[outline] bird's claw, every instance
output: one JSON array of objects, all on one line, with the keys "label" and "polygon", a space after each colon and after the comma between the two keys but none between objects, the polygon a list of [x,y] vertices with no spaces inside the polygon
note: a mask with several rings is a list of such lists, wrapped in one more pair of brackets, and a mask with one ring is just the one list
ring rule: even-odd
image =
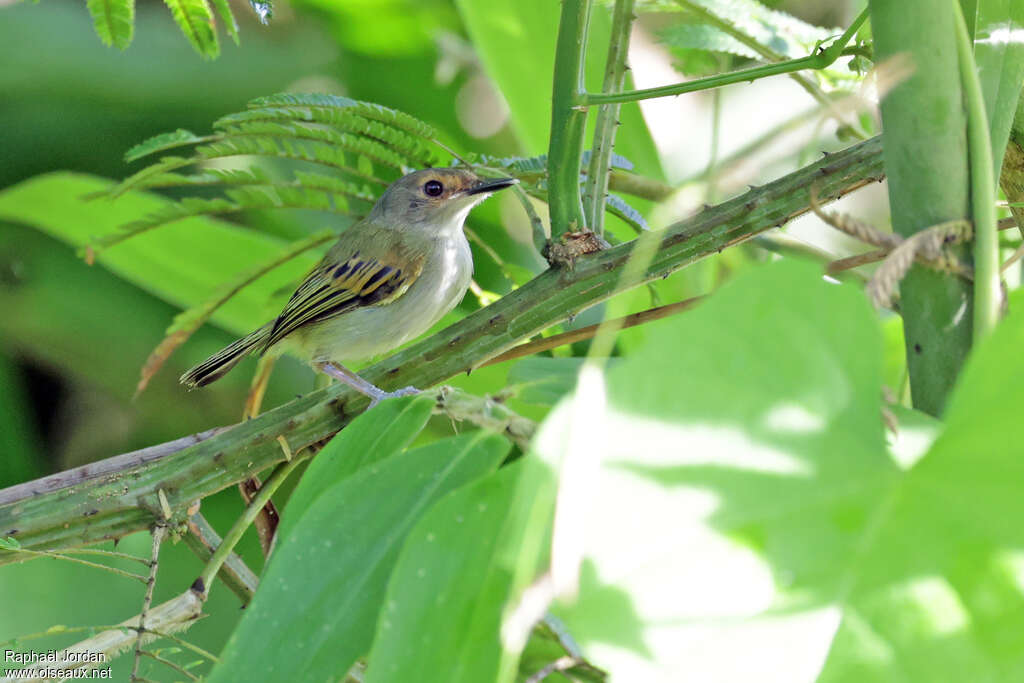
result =
[{"label": "bird's claw", "polygon": [[421,393],[420,390],[412,386],[408,386],[391,392],[386,392],[382,391],[378,394],[371,396],[371,401],[368,409],[371,409],[383,400],[400,397],[414,395]]}]

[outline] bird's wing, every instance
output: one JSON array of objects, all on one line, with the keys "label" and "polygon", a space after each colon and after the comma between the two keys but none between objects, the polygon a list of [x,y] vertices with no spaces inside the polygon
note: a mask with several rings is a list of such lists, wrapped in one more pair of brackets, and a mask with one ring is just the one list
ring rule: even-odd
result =
[{"label": "bird's wing", "polygon": [[385,238],[376,243],[360,240],[362,248],[356,249],[354,244],[347,247],[345,240],[339,242],[298,288],[274,323],[263,347],[264,351],[301,326],[327,320],[357,308],[386,305],[401,297],[421,274],[426,254],[410,254]]}]

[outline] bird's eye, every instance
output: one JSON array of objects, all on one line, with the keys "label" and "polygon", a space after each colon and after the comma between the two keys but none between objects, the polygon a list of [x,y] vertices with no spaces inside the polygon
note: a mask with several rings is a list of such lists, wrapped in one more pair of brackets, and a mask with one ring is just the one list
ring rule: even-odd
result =
[{"label": "bird's eye", "polygon": [[437,180],[429,180],[423,185],[423,190],[426,195],[430,197],[438,197],[444,192],[444,188],[441,182]]}]

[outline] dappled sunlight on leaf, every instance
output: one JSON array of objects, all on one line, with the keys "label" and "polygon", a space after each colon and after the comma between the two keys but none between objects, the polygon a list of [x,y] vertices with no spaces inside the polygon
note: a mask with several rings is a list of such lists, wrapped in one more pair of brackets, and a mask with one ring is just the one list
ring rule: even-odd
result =
[{"label": "dappled sunlight on leaf", "polygon": [[[897,434],[883,436],[881,389],[882,345],[878,322],[856,288],[824,284],[816,268],[789,262],[742,274],[690,315],[652,325],[644,346],[608,373],[606,410],[577,411],[580,395],[554,409],[535,443],[543,458],[557,465],[571,442],[569,425],[588,430],[590,457],[600,464],[576,502],[583,507],[584,567],[599,580],[581,580],[578,598],[557,603],[556,610],[593,658],[623,680],[676,681],[683,675],[722,681],[773,680],[938,680],[951,671],[986,672],[1003,681],[1024,670],[1021,638],[1008,634],[1024,632],[1024,536],[1019,523],[1024,511],[1018,483],[1024,476],[1024,446],[1001,428],[1024,397],[1024,367],[1006,365],[1024,342],[1024,316],[1011,317],[972,359],[950,404],[947,428],[910,410],[895,408]],[[587,605],[612,589],[640,629],[616,632]]]}]

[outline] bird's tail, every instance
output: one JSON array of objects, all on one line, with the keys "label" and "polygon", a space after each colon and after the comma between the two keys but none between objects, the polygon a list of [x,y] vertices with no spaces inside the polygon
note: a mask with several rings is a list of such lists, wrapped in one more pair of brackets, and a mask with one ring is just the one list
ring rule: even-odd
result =
[{"label": "bird's tail", "polygon": [[270,332],[273,322],[271,322],[229,345],[182,375],[179,381],[191,389],[207,385],[221,378],[248,354],[262,346]]}]

